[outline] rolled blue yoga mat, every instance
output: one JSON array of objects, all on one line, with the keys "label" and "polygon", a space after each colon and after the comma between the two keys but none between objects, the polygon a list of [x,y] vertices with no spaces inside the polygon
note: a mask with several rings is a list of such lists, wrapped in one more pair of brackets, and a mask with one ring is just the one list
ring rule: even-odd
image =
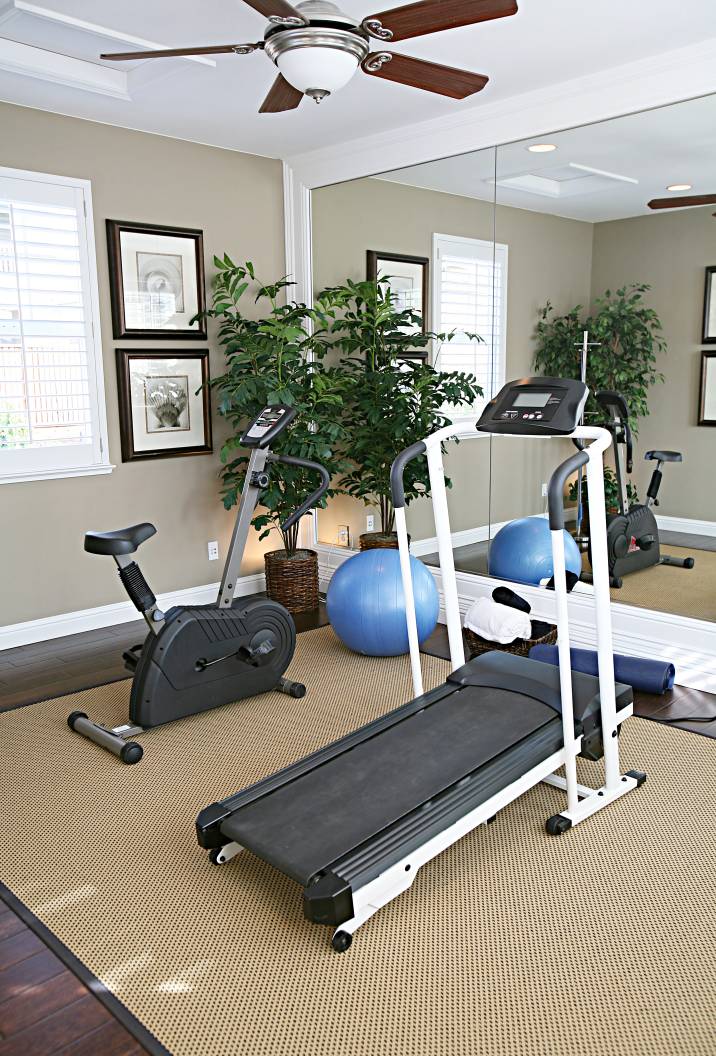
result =
[{"label": "rolled blue yoga mat", "polygon": [[[654,694],[661,694],[673,688],[675,677],[675,667],[672,663],[614,654],[614,673],[615,681],[631,686],[635,689]],[[570,652],[572,670],[596,676],[598,672],[597,651],[572,648]],[[558,646],[546,645],[536,645],[529,651],[529,658],[558,666]]]}]

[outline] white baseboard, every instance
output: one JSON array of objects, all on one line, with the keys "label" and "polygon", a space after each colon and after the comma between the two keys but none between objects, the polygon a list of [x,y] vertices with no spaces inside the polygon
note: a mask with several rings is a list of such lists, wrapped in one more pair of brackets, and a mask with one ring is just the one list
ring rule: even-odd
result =
[{"label": "white baseboard", "polygon": [[[655,660],[672,662],[676,668],[676,681],[680,685],[716,694],[716,623],[612,602],[613,641],[615,653]],[[556,622],[554,593],[542,588],[512,583],[469,573],[456,572],[460,606],[463,615],[474,601],[481,597],[490,597],[497,586],[503,585],[517,590],[531,605],[533,618]],[[571,639],[575,647],[596,648],[594,607],[592,587],[580,583],[570,596],[569,606]],[[352,556],[352,552],[318,545],[320,589],[326,591],[335,569]],[[438,567],[428,566],[435,579],[440,599],[440,621],[445,622],[441,575]]]},{"label": "white baseboard", "polygon": [[656,517],[657,524],[660,530],[676,532],[687,534],[699,535],[712,538],[716,537],[716,522],[712,521],[668,516],[658,514]]},{"label": "white baseboard", "polygon": [[[21,646],[136,620],[141,616],[130,601],[116,603],[0,627],[0,651]],[[208,604],[216,600],[219,588],[219,582],[158,595],[157,600],[160,608],[166,610],[174,606]],[[265,575],[258,574],[242,577],[237,582],[236,597],[244,596],[265,590]]]}]

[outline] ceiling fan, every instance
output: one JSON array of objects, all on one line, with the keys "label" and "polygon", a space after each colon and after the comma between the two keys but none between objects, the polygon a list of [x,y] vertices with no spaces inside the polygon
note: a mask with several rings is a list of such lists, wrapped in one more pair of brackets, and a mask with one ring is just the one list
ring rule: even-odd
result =
[{"label": "ceiling fan", "polygon": [[512,15],[519,9],[516,0],[421,0],[368,16],[359,22],[326,0],[306,0],[293,6],[285,0],[244,0],[248,5],[269,20],[263,40],[253,43],[102,54],[101,59],[115,61],[229,53],[246,55],[262,49],[278,68],[279,74],[260,109],[261,113],[295,110],[305,95],[319,102],[346,85],[359,67],[366,74],[457,99],[463,99],[481,90],[489,82],[486,76],[384,50],[370,51],[371,37],[385,44]]},{"label": "ceiling fan", "polygon": [[647,204],[650,209],[655,210],[716,205],[716,194],[707,194],[705,195],[695,195],[676,197],[651,199]]}]

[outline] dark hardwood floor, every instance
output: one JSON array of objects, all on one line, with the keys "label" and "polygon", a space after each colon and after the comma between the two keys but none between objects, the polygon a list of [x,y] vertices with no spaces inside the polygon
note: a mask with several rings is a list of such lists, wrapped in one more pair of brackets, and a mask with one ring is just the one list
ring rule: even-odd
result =
[{"label": "dark hardwood floor", "polygon": [[[148,1051],[115,1017],[110,1008],[98,998],[23,917],[27,914],[13,910],[0,890],[0,1056],[137,1056]],[[0,711],[129,677],[120,657],[123,651],[143,639],[146,627],[143,620],[0,652]],[[716,696],[678,687],[664,696],[636,695],[635,713],[645,719],[660,721],[677,719],[678,728],[716,738]],[[448,657],[446,629],[439,626],[424,646],[424,653]],[[318,613],[296,617],[298,631],[310,630],[328,623],[323,604]],[[706,725],[687,721],[695,715],[713,715],[715,719]]]}]

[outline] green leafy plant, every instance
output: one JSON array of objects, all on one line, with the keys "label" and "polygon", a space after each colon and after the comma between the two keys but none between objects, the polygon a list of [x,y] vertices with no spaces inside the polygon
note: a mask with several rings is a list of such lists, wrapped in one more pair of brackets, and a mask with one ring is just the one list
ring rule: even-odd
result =
[{"label": "green leafy plant", "polygon": [[[662,334],[662,325],[656,312],[645,303],[645,295],[651,288],[645,284],[632,284],[613,291],[607,290],[602,298],[596,299],[593,313],[582,320],[582,306],[578,305],[566,314],[558,316],[549,302],[541,309],[537,326],[537,348],[534,361],[536,370],[549,377],[580,377],[581,343],[582,332],[588,329],[590,342],[598,342],[598,347],[589,348],[586,379],[591,393],[603,389],[615,390],[623,395],[629,408],[632,431],[638,435],[638,420],[648,415],[648,394],[650,386],[665,379],[656,368],[657,358],[668,350]],[[591,395],[586,413],[597,422],[604,415]]]},{"label": "green leafy plant", "polygon": [[[224,506],[228,509],[237,503],[244,481],[248,459],[239,446],[243,430],[265,405],[280,403],[297,408],[298,418],[276,443],[275,452],[309,459],[322,463],[333,476],[340,473],[345,464],[335,452],[343,434],[340,419],[341,400],[337,371],[326,366],[326,345],[320,340],[320,319],[307,305],[291,301],[281,304],[291,283],[284,278],[269,284],[258,281],[252,263],[235,264],[227,254],[213,259],[217,272],[214,282],[212,305],[202,316],[219,321],[218,336],[226,357],[226,372],[210,381],[218,397],[218,412],[233,428],[221,449]],[[318,486],[315,474],[277,462],[269,466],[270,485],[262,495],[262,505],[252,523],[264,540],[274,528],[281,532],[284,548],[290,557],[297,553],[298,523],[284,533],[279,526]],[[248,318],[243,309],[244,300],[250,297],[263,311],[259,318]]]},{"label": "green leafy plant", "polygon": [[[390,468],[399,451],[449,423],[445,407],[470,405],[483,393],[472,374],[440,371],[415,354],[426,353],[431,346],[455,339],[455,333],[422,333],[420,316],[411,308],[401,309],[394,301],[387,278],[376,281],[348,282],[323,290],[317,298],[317,310],[332,350],[340,355],[341,391],[345,437],[343,452],[352,465],[340,478],[340,489],[367,505],[379,507],[382,534],[390,534],[394,528],[394,512],[391,501]],[[404,476],[407,502],[430,492],[426,459],[409,462]],[[481,340],[478,335],[468,334],[469,339]]]},{"label": "green leafy plant", "polygon": [[[614,512],[618,510],[620,501],[618,484],[615,472],[608,466],[604,466],[604,481],[605,501],[607,512]],[[639,500],[637,490],[631,482],[627,482],[627,497],[629,506],[637,504]],[[578,499],[578,488],[577,477],[570,484],[568,490],[568,498],[575,504]],[[582,501],[585,509],[588,505],[587,484],[586,473],[582,475]]]}]

